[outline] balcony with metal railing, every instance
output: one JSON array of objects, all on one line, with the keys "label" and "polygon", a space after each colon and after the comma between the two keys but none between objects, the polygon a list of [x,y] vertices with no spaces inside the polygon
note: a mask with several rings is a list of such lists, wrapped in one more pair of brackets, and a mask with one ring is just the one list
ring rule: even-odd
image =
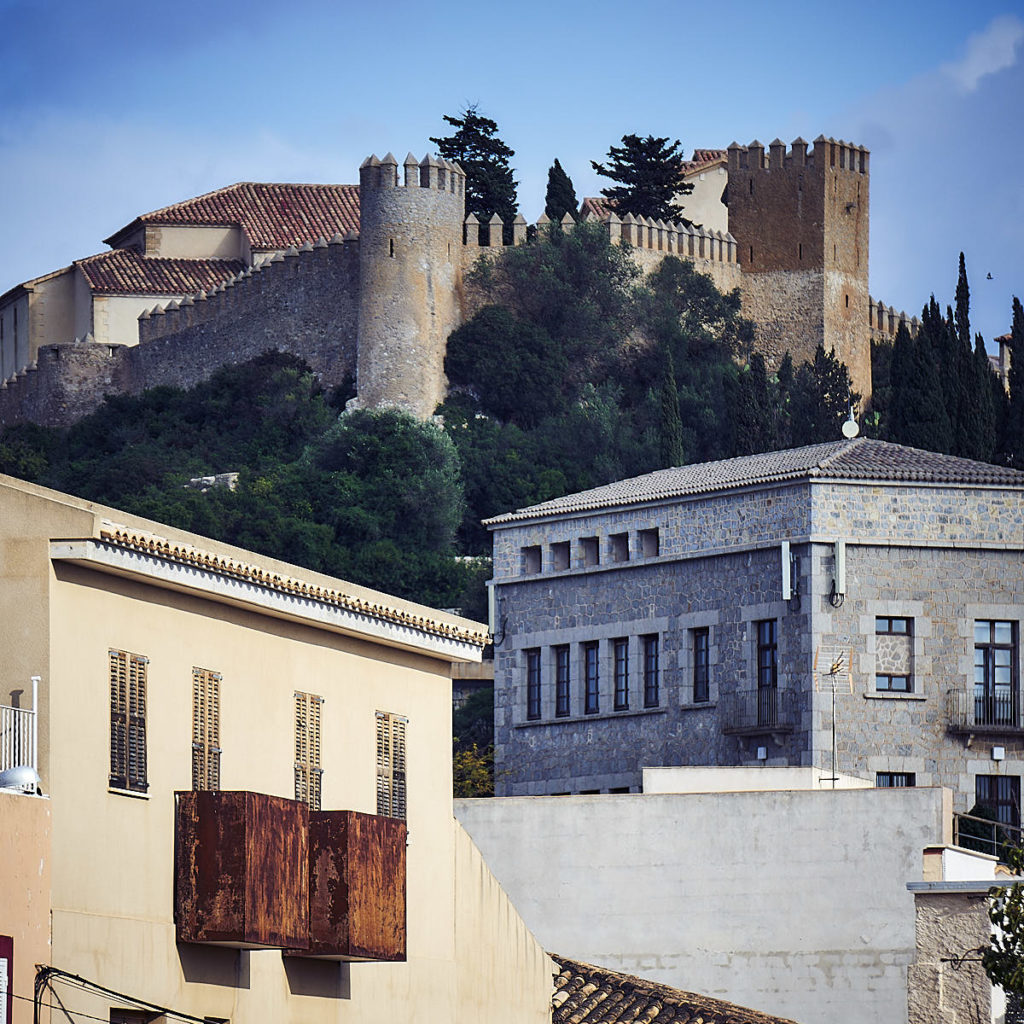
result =
[{"label": "balcony with metal railing", "polygon": [[967,734],[1024,735],[1018,695],[1015,689],[1002,692],[968,692],[964,690],[950,690],[947,694],[948,728],[951,733]]},{"label": "balcony with metal railing", "polygon": [[782,735],[794,733],[797,721],[796,695],[793,691],[774,687],[759,687],[746,691],[740,691],[724,710],[724,733],[731,735],[751,736],[764,735]]},{"label": "balcony with metal railing", "polygon": [[29,709],[0,704],[0,788],[35,793],[38,785],[38,679],[33,677],[33,707]]},{"label": "balcony with metal railing", "polygon": [[1024,844],[1024,831],[1021,826],[1006,822],[1000,822],[964,813],[953,813],[953,844],[961,848],[995,856],[1005,862],[1007,851]]}]

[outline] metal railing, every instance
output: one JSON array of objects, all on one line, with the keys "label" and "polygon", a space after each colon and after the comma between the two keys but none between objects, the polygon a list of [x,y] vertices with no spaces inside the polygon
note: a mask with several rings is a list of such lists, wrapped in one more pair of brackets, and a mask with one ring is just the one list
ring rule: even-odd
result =
[{"label": "metal railing", "polygon": [[732,731],[741,730],[747,732],[760,728],[767,729],[792,729],[796,721],[795,706],[795,695],[792,691],[775,687],[759,687],[752,690],[742,691],[735,695],[735,703],[731,702],[725,713],[727,729]]},{"label": "metal railing", "polygon": [[[0,773],[13,768],[24,767],[32,769],[33,776],[38,774],[38,677],[32,677],[33,705],[31,709],[0,705]],[[35,780],[17,787],[29,792],[35,792]]]},{"label": "metal railing", "polygon": [[1022,729],[1019,703],[1015,693],[976,695],[972,692],[960,690],[950,690],[947,695],[949,724],[954,731],[970,731],[978,729],[994,731]]},{"label": "metal railing", "polygon": [[965,813],[953,813],[953,844],[962,848],[992,855],[1005,861],[1005,851],[1009,848],[1022,845],[1022,836],[1024,832],[1020,826],[979,817]]}]

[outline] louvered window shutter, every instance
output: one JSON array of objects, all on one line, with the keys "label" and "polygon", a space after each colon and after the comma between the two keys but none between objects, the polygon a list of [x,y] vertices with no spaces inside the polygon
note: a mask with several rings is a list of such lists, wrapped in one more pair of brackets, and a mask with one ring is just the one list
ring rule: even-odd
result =
[{"label": "louvered window shutter", "polygon": [[127,729],[127,653],[111,650],[109,654],[110,710],[110,764],[109,785],[118,788],[127,788],[127,770],[128,752]]},{"label": "louvered window shutter", "polygon": [[376,765],[377,787],[377,814],[406,819],[406,719],[379,710],[376,714]]},{"label": "louvered window shutter", "polygon": [[306,802],[312,810],[321,810],[321,713],[322,697],[307,693],[295,692],[295,799]]},{"label": "louvered window shutter", "polygon": [[218,790],[220,786],[219,705],[219,689],[221,677],[217,672],[193,667],[192,781],[194,790]]},{"label": "louvered window shutter", "polygon": [[109,650],[110,714],[111,718],[110,765],[109,783],[112,787],[144,792],[148,789],[147,766],[146,721],[147,658],[123,651]]}]

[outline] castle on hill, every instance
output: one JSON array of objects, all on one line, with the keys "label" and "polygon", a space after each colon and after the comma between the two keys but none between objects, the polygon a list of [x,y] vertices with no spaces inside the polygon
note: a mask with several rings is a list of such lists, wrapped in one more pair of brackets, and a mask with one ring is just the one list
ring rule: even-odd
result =
[{"label": "castle on hill", "polygon": [[[108,393],[136,393],[156,385],[191,386],[221,367],[276,349],[302,356],[327,387],[354,380],[360,407],[400,406],[427,418],[445,395],[443,364],[447,336],[474,311],[463,282],[474,262],[503,245],[503,224],[496,215],[486,225],[465,214],[465,174],[458,165],[438,158],[407,156],[402,165],[391,155],[368,157],[359,170],[359,185],[240,183],[139,216],[105,240],[110,249],[19,285],[0,296],[0,423],[68,424],[94,410]],[[585,199],[581,215],[604,224],[612,241],[630,244],[639,265],[649,271],[668,254],[690,259],[723,290],[740,289],[743,313],[756,324],[756,347],[774,364],[788,349],[797,361],[811,357],[819,343],[847,363],[857,392],[870,395],[870,339],[893,334],[904,317],[868,295],[869,153],[860,146],[819,136],[810,148],[806,142],[732,145],[726,150],[697,150],[686,168],[693,191],[680,200],[681,214],[697,226],[619,216],[602,200]],[[520,215],[512,226],[511,244],[525,244],[529,225]]]}]

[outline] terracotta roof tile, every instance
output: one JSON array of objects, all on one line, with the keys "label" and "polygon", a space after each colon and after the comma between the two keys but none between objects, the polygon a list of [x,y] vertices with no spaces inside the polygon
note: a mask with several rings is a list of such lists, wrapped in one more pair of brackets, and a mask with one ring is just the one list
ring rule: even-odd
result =
[{"label": "terracotta roof tile", "polygon": [[791,1021],[711,997],[683,991],[643,979],[551,954],[559,969],[552,1001],[552,1024],[683,1024],[795,1024]]},{"label": "terracotta roof tile", "polygon": [[602,196],[600,197],[589,197],[584,199],[581,206],[581,215],[585,217],[588,212],[592,213],[602,220],[608,217],[614,209],[614,203]]},{"label": "terracotta roof tile", "polygon": [[152,224],[208,225],[213,226],[242,225],[251,247],[256,250],[284,249],[351,231],[359,232],[359,188],[355,185],[317,184],[289,184],[242,182],[144,214],[106,240],[107,244],[116,245],[119,237],[139,225]]},{"label": "terracotta roof tile", "polygon": [[687,163],[694,167],[705,164],[716,163],[721,160],[726,160],[728,155],[728,151],[724,149],[695,149],[691,158]]},{"label": "terracotta roof tile", "polygon": [[912,482],[941,483],[966,486],[979,485],[1024,489],[1024,472],[863,437],[700,464],[670,468],[561,497],[484,521],[490,525],[722,491],[797,479],[843,479],[876,482]]},{"label": "terracotta roof tile", "polygon": [[145,257],[134,248],[116,249],[76,261],[75,265],[80,269],[93,292],[111,294],[166,295],[183,295],[210,289],[243,271],[246,264],[236,260],[188,259]]}]

